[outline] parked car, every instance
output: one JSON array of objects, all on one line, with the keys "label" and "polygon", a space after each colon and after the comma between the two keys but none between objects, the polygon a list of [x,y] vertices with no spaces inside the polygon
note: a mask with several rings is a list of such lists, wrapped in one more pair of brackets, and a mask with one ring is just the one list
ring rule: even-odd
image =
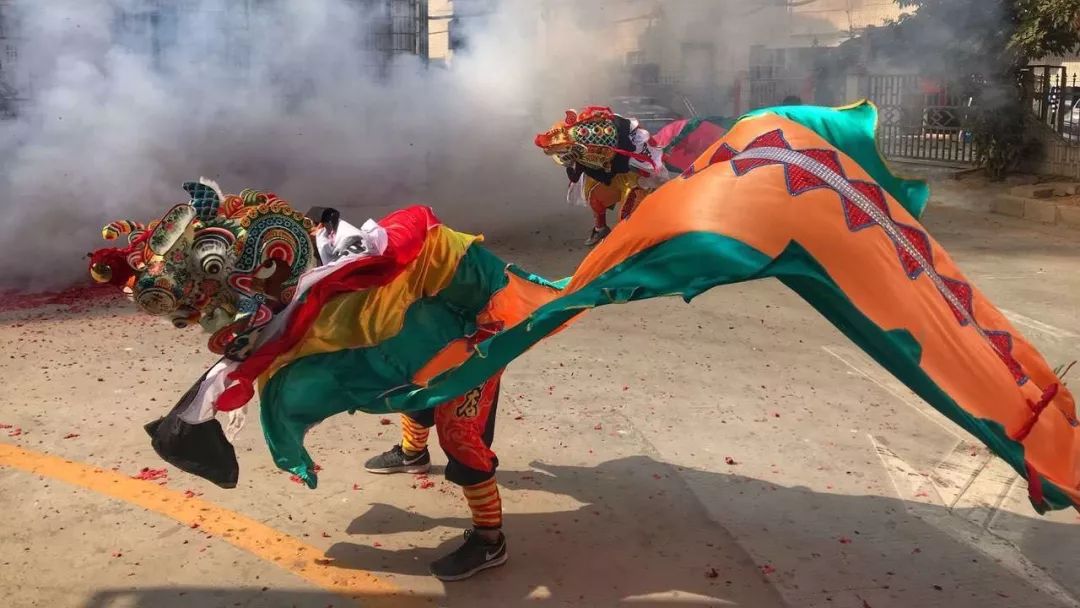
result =
[{"label": "parked car", "polygon": [[1076,87],[1066,87],[1063,91],[1059,91],[1057,102],[1061,104],[1061,135],[1072,141],[1076,141],[1080,140],[1080,88]]},{"label": "parked car", "polygon": [[611,99],[612,110],[623,116],[637,118],[643,128],[654,134],[668,124],[682,118],[679,113],[661,104],[655,98],[643,96],[622,96]]}]

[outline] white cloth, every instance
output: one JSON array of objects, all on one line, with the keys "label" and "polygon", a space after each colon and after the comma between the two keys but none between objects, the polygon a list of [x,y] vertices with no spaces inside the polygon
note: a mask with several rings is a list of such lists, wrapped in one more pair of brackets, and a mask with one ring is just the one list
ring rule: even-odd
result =
[{"label": "white cloth", "polygon": [[568,188],[566,198],[568,204],[574,206],[587,207],[588,205],[584,192],[584,177],[580,177],[577,182],[571,182]]},{"label": "white cloth", "polygon": [[238,409],[228,412],[227,421],[224,430],[225,436],[230,443],[235,443],[235,439],[243,427],[246,421],[246,415],[248,404]]},{"label": "white cloth", "polygon": [[643,128],[635,128],[631,133],[631,141],[634,147],[634,153],[647,156],[651,162],[646,162],[633,157],[629,160],[631,166],[646,173],[638,182],[642,187],[652,190],[657,188],[670,179],[670,174],[663,162],[662,149],[650,145],[651,134]]},{"label": "white cloth", "polygon": [[213,406],[217,399],[225,390],[227,375],[238,367],[239,362],[222,359],[210,369],[200,384],[195,397],[190,405],[178,415],[182,420],[190,424],[198,424],[213,419],[215,412]]},{"label": "white cloth", "polygon": [[388,237],[386,231],[373,220],[369,219],[359,229],[344,220],[339,221],[336,231],[330,231],[327,227],[322,227],[315,233],[316,243],[321,259],[328,263],[344,256],[358,254],[349,247],[354,246],[357,238],[361,242],[365,253],[373,253],[381,255],[385,250],[388,244]]}]

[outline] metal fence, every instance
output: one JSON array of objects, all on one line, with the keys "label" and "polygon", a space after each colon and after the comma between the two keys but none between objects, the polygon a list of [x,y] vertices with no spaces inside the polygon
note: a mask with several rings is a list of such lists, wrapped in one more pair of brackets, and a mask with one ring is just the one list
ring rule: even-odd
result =
[{"label": "metal fence", "polygon": [[360,3],[367,6],[371,21],[370,39],[369,47],[387,59],[399,54],[416,55],[426,59],[428,55],[428,0],[364,0]]},{"label": "metal fence", "polygon": [[884,155],[896,158],[934,161],[953,164],[973,164],[978,160],[971,133],[964,128],[971,101],[951,89],[947,83],[914,75],[874,75],[867,77],[865,95],[879,107],[879,144]]},{"label": "metal fence", "polygon": [[1064,66],[1032,65],[1020,71],[1020,83],[1024,90],[1026,98],[1030,100],[1032,113],[1038,120],[1071,142],[1080,142],[1080,82],[1075,74],[1070,76]]}]

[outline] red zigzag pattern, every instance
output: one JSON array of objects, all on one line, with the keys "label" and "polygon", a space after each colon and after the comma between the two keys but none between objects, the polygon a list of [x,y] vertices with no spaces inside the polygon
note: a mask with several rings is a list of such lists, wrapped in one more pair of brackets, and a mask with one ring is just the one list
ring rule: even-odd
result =
[{"label": "red zigzag pattern", "polygon": [[[847,225],[851,231],[856,232],[874,226],[881,227],[894,244],[900,264],[909,278],[913,280],[926,272],[938,277],[942,286],[949,291],[955,300],[942,295],[959,323],[965,326],[971,323],[986,337],[1018,384],[1023,385],[1028,379],[1021,366],[1012,354],[1013,340],[1009,332],[983,329],[975,320],[973,308],[973,290],[969,283],[940,275],[934,266],[933,253],[929,237],[922,229],[898,222],[891,215],[884,191],[879,185],[870,182],[848,179],[836,151],[827,149],[794,150],[786,140],[781,130],[777,129],[757,137],[740,152],[725,143],[715,151],[705,168],[721,163],[729,163],[737,177],[761,167],[775,165],[783,165],[788,192],[795,197],[812,190],[824,188],[834,191],[840,198]],[[768,148],[790,150],[823,165],[843,178],[856,191],[880,212],[902,238],[897,238],[865,209],[811,171],[792,163],[760,158],[739,158],[740,153],[758,148]],[[682,176],[683,180],[691,177],[697,172],[692,165]]]}]

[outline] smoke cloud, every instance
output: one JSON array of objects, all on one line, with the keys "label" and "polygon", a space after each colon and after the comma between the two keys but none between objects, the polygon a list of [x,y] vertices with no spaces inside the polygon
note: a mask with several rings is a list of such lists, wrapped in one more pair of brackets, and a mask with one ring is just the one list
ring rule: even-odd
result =
[{"label": "smoke cloud", "polygon": [[213,177],[230,193],[249,187],[274,191],[303,210],[313,205],[339,205],[354,222],[415,202],[431,204],[450,221],[463,222],[462,229],[490,229],[491,222],[526,224],[562,207],[565,184],[554,165],[532,146],[532,135],[560,116],[561,109],[605,98],[617,87],[606,78],[620,59],[587,25],[590,11],[616,15],[638,3],[592,2],[578,11],[543,14],[538,2],[499,2],[498,11],[472,30],[468,52],[455,56],[451,70],[425,66],[416,57],[400,57],[381,75],[363,44],[369,16],[347,0],[308,2],[205,0],[160,3],[180,7],[155,18],[164,33],[154,38],[138,34],[146,0],[16,0],[22,67],[33,76],[32,99],[15,119],[0,122],[0,286],[51,288],[84,279],[86,251],[102,246],[100,226],[117,218],[149,221],[186,197],[179,184],[202,175]]}]

